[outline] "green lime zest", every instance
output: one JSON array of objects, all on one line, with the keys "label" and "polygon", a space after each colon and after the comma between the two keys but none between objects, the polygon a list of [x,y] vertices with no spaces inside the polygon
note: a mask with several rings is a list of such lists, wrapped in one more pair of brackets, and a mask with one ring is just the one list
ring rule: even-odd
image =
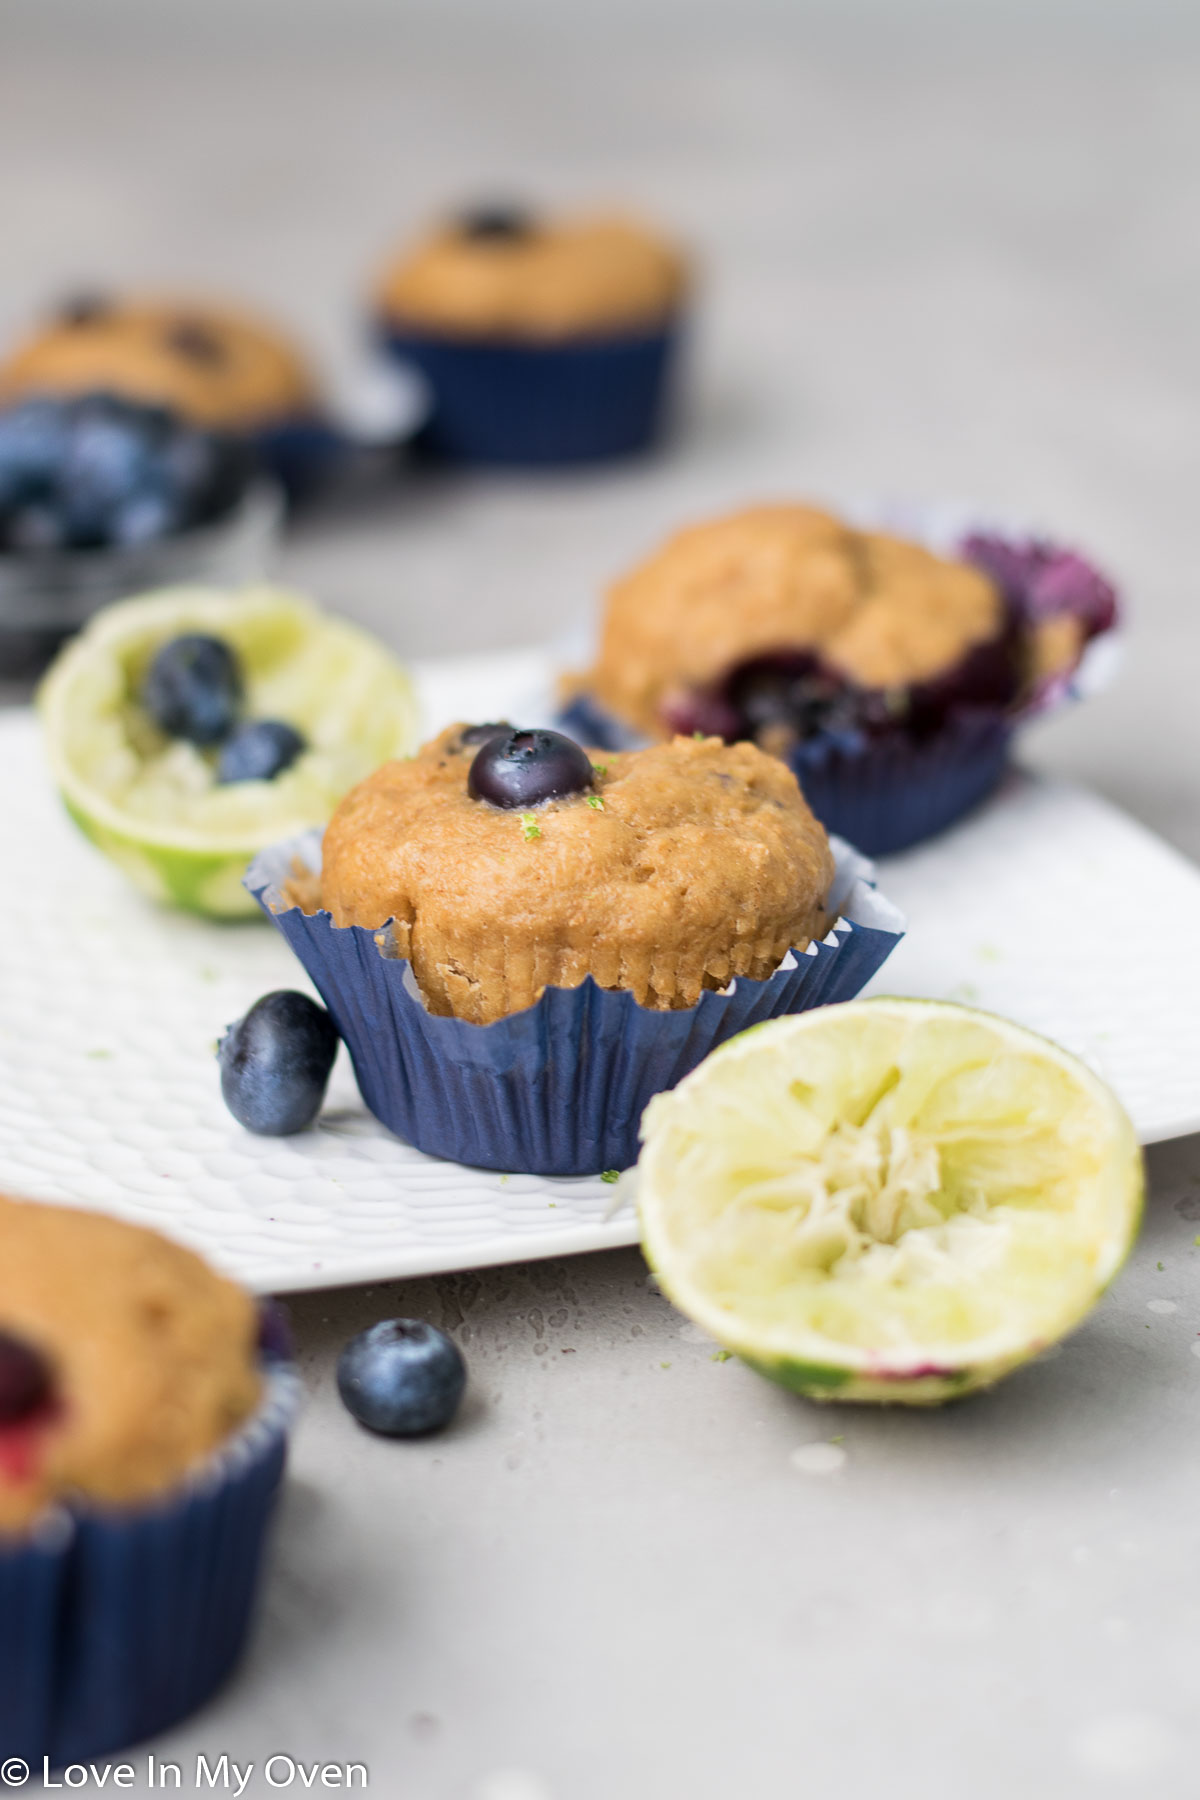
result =
[{"label": "green lime zest", "polygon": [[525,812],[520,815],[522,834],[525,841],[532,841],[542,836],[540,826],[534,814],[529,812]]}]

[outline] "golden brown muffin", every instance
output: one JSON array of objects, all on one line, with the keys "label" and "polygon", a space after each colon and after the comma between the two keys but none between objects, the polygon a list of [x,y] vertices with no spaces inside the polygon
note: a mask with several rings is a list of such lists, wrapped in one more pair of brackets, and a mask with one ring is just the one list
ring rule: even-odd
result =
[{"label": "golden brown muffin", "polygon": [[[706,988],[722,989],[734,975],[764,980],[791,948],[801,948],[826,928],[825,904],[834,867],[825,832],[812,816],[790,771],[751,745],[684,739],[638,752],[596,754],[591,788],[522,813],[469,797],[467,777],[477,744],[464,744],[462,725],[449,728],[408,761],[388,763],[345,797],[325,834],[319,899],[339,926],[392,927],[395,950],[409,961],[431,1012],[483,1024],[534,1004],[547,986],[576,987],[590,974],[601,988],[631,990],[642,1005],[657,1009],[689,1008]],[[317,896],[290,896],[312,911]]]},{"label": "golden brown muffin", "polygon": [[476,232],[467,223],[444,223],[388,264],[377,287],[377,303],[382,316],[395,326],[468,339],[546,340],[634,333],[661,327],[678,308],[686,285],[685,260],[671,244],[630,219],[604,216],[531,222],[512,231]]},{"label": "golden brown muffin", "polygon": [[597,662],[573,683],[632,728],[655,737],[670,730],[665,718],[677,697],[715,685],[735,667],[762,656],[793,650],[814,652],[825,667],[863,689],[896,689],[928,681],[959,664],[972,649],[998,637],[1006,622],[1003,595],[985,575],[964,563],[945,560],[920,545],[878,533],[855,530],[828,513],[801,504],[758,507],[685,529],[610,588]]},{"label": "golden brown muffin", "polygon": [[273,326],[242,309],[206,301],[151,298],[80,303],[27,341],[0,365],[0,398],[11,399],[39,393],[69,394],[105,390],[139,402],[170,406],[201,425],[234,430],[254,429],[315,411],[319,404],[315,384],[303,357]]},{"label": "golden brown muffin", "polygon": [[49,1400],[27,1418],[0,1424],[0,1532],[22,1530],[49,1501],[79,1497],[107,1506],[138,1503],[167,1490],[218,1447],[252,1414],[260,1399],[260,1378],[256,1368],[257,1316],[253,1299],[190,1252],[154,1233],[104,1216],[0,1197],[0,1333],[35,1351],[48,1365]]}]

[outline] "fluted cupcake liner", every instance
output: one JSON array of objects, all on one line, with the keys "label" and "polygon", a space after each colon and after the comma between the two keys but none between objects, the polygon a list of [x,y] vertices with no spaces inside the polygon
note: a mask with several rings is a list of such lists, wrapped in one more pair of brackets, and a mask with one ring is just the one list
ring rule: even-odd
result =
[{"label": "fluted cupcake liner", "polygon": [[466,462],[533,465],[597,461],[630,455],[650,447],[663,426],[680,330],[676,321],[652,332],[556,342],[469,341],[401,328],[386,322],[380,326],[380,339],[388,354],[421,374],[433,394],[433,411],[419,441],[434,454]]},{"label": "fluted cupcake liner", "polygon": [[428,1013],[407,961],[388,953],[390,933],[335,926],[328,911],[307,914],[286,900],[283,888],[299,866],[319,872],[321,834],[315,831],[262,852],[249,869],[245,883],[294,951],[321,995],[350,1051],[364,1103],[385,1125],[422,1151],[456,1162],[500,1170],[567,1177],[629,1167],[637,1158],[640,1116],[652,1095],[676,1084],[719,1043],[768,1018],[854,997],[881,965],[904,932],[903,918],[874,888],[870,866],[845,844],[833,843],[837,871],[829,905],[838,919],[825,938],[789,955],[766,981],[737,978],[722,992],[708,991],[688,1010],[656,1011],[640,1007],[631,992],[600,989],[590,977],[578,988],[548,988],[534,1006],[483,1026]]},{"label": "fluted cupcake liner", "polygon": [[[1115,660],[1120,609],[1114,589],[1085,559],[1040,540],[977,528],[930,546],[972,561],[1000,585],[1015,620],[1028,628],[1061,615],[1075,619],[1087,635],[1076,667],[1039,679],[1019,704],[1007,707],[969,703],[950,707],[938,728],[918,737],[899,724],[879,735],[853,731],[819,733],[797,744],[786,757],[810,806],[827,830],[847,839],[868,856],[892,855],[941,832],[986,799],[1003,777],[1015,733],[1022,722],[1098,690],[1107,680]],[[588,746],[616,751],[638,748],[646,741],[582,692],[558,716],[563,729]],[[924,537],[918,522],[908,521],[910,535]]]},{"label": "fluted cupcake liner", "polygon": [[40,1521],[29,1538],[0,1545],[0,1756],[21,1757],[39,1774],[45,1757],[53,1768],[115,1752],[166,1728],[201,1704],[228,1674],[242,1649],[258,1582],[262,1550],[285,1463],[287,1432],[296,1409],[300,1384],[292,1369],[278,1364],[265,1370],[265,1398],[256,1415],[178,1489],[160,1500],[127,1511],[57,1508]]}]

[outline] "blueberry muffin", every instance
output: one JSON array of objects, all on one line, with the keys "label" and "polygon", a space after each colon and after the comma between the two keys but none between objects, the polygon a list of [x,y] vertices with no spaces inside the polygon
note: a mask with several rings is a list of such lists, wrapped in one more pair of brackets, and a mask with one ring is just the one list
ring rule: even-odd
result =
[{"label": "blueberry muffin", "polygon": [[106,391],[170,407],[205,426],[251,431],[315,410],[319,401],[313,376],[298,350],[273,326],[245,310],[227,304],[166,298],[109,299],[99,296],[69,300],[47,324],[0,363],[0,397],[34,394]]},{"label": "blueberry muffin", "polygon": [[200,1703],[228,1671],[243,1641],[256,1585],[261,1547],[283,1466],[294,1379],[265,1349],[255,1301],[188,1251],[155,1234],[107,1217],[0,1197],[0,1729],[6,1748],[30,1761],[60,1764],[117,1749],[164,1727]]},{"label": "blueberry muffin", "polygon": [[735,975],[764,981],[789,951],[822,934],[834,865],[825,832],[812,816],[789,770],[751,745],[685,739],[597,761],[558,733],[505,732],[480,747],[464,741],[464,728],[455,725],[406,762],[387,763],[343,800],[325,833],[321,899],[337,926],[390,927],[397,954],[409,960],[430,1010],[483,1024],[534,1004],[546,987],[576,988],[589,974],[601,988],[630,990],[642,1006],[670,1009],[694,1006],[704,988],[724,988]]},{"label": "blueberry muffin", "polygon": [[276,326],[247,309],[223,302],[169,297],[108,297],[97,294],[69,299],[50,320],[0,363],[0,401],[28,396],[110,394],[144,404],[168,407],[195,425],[249,437],[290,491],[300,491],[324,469],[336,450],[336,440],[317,379],[303,354]]},{"label": "blueberry muffin", "polygon": [[789,761],[818,817],[871,853],[895,849],[947,824],[993,786],[1002,771],[1014,723],[1028,707],[1069,680],[1091,638],[1111,628],[1116,614],[1112,588],[1081,559],[1045,545],[1020,545],[977,534],[949,556],[883,532],[856,529],[827,512],[800,504],[758,507],[683,530],[609,589],[595,665],[568,685],[571,721],[609,744],[697,730],[753,743]]},{"label": "blueberry muffin", "polygon": [[257,859],[246,883],[303,963],[348,1046],[366,1105],[389,1127],[427,1153],[481,1166],[562,1175],[625,1167],[636,1158],[638,1122],[649,1096],[679,1079],[719,1042],[764,1018],[854,994],[885,959],[903,926],[844,848],[831,847],[786,767],[754,746],[683,737],[639,751],[597,755],[556,732],[491,725],[450,727],[409,761],[387,763],[346,797],[323,836],[286,841]]},{"label": "blueberry muffin", "polygon": [[431,448],[454,457],[501,462],[587,461],[646,448],[662,426],[669,377],[689,282],[685,259],[673,244],[633,220],[609,216],[551,219],[514,207],[488,205],[442,223],[388,263],[377,285],[373,307],[383,340],[393,354],[418,368],[433,389],[434,410],[427,434]]}]

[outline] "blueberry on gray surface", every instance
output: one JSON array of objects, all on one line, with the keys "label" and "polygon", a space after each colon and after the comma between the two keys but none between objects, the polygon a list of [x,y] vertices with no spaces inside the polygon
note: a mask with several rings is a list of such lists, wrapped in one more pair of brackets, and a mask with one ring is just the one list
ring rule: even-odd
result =
[{"label": "blueberry on gray surface", "polygon": [[39,1352],[22,1340],[0,1330],[0,1426],[18,1423],[34,1413],[50,1399],[52,1378],[49,1366]]},{"label": "blueberry on gray surface", "polygon": [[466,1384],[467,1368],[459,1348],[445,1332],[423,1321],[400,1319],[381,1322],[351,1339],[340,1355],[337,1373],[338,1390],[344,1405],[359,1423],[379,1434],[404,1437],[422,1436],[448,1426],[458,1409]]},{"label": "blueberry on gray surface", "polygon": [[518,205],[502,203],[486,203],[469,208],[458,219],[458,228],[461,235],[471,240],[501,243],[518,242],[530,236],[536,228],[534,217],[528,209]]},{"label": "blueberry on gray surface", "polygon": [[593,784],[593,769],[585,750],[562,733],[543,729],[515,730],[485,740],[471,763],[467,789],[472,798],[506,808],[529,808],[549,800],[584,792]]},{"label": "blueberry on gray surface", "polygon": [[243,693],[243,681],[239,661],[233,649],[223,640],[207,634],[189,633],[167,641],[155,654],[145,674],[140,691],[141,704],[154,722],[169,736],[184,739],[201,746],[214,745],[227,737],[235,724]]},{"label": "blueberry on gray surface", "polygon": [[238,1123],[259,1136],[288,1136],[312,1124],[321,1107],[338,1046],[338,1033],[328,1013],[303,993],[279,989],[261,997],[242,1019],[230,1026],[218,1044],[221,1088],[225,1104]]},{"label": "blueberry on gray surface", "polygon": [[0,551],[27,553],[129,546],[166,538],[226,517],[244,496],[256,470],[255,453],[243,439],[194,427],[163,407],[141,404],[99,391],[78,396],[28,398],[0,410]]},{"label": "blueberry on gray surface", "polygon": [[305,737],[285,720],[247,720],[234,728],[219,750],[216,779],[219,785],[255,780],[271,780],[289,768],[307,747]]}]

